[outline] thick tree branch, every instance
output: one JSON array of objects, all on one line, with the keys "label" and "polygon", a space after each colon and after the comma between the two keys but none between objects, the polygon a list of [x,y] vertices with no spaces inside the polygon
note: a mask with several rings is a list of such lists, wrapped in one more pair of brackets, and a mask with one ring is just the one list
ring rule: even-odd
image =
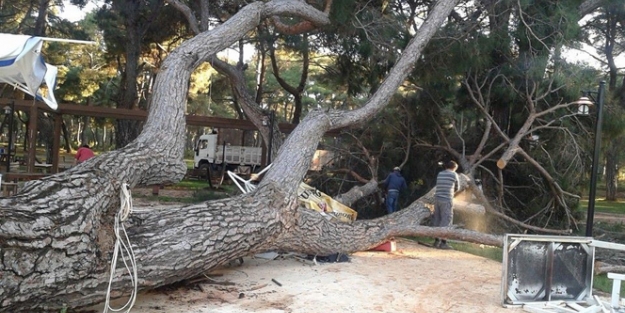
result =
[{"label": "thick tree branch", "polygon": [[[351,206],[355,202],[379,191],[379,184],[376,179],[372,179],[363,184],[365,185],[355,186],[348,191],[335,197],[335,201],[336,200],[343,204],[347,206]],[[353,172],[349,172],[353,174]]]},{"label": "thick tree branch", "polygon": [[586,15],[591,13],[599,8],[605,1],[606,0],[587,0],[582,3],[581,3],[579,7],[578,6],[579,10],[580,17],[584,17]]},{"label": "thick tree branch", "polygon": [[[280,33],[286,35],[294,35],[303,34],[307,32],[310,32],[326,24],[317,24],[312,20],[307,20],[301,21],[295,24],[289,24],[283,23],[279,17],[275,16],[271,20],[276,30]],[[329,16],[330,11],[333,1],[334,0],[326,0],[325,3],[323,12]]]},{"label": "thick tree branch", "polygon": [[190,8],[179,0],[165,0],[165,1],[173,6],[184,15],[187,20],[189,26],[194,34],[198,34],[201,32],[199,26],[199,24],[195,16]]}]

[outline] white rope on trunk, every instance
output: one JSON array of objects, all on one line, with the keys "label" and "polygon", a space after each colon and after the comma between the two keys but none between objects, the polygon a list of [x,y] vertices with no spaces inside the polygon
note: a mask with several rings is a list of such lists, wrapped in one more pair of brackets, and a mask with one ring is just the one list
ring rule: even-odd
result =
[{"label": "white rope on trunk", "polygon": [[[138,281],[136,259],[123,223],[133,211],[131,194],[128,186],[125,182],[121,187],[120,198],[120,209],[115,218],[114,229],[116,240],[111,264],[109,285],[107,291],[104,313],[111,312],[120,312],[129,313],[133,306],[137,297]],[[120,308],[112,308],[110,305],[111,286],[113,281],[118,259],[120,255],[133,286],[131,294],[126,304]]]}]

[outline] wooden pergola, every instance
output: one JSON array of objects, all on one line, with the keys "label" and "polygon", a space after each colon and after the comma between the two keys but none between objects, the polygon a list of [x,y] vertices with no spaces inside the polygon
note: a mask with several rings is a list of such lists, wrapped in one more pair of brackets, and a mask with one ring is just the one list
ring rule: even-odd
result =
[{"label": "wooden pergola", "polygon": [[[147,117],[147,111],[139,109],[128,109],[101,107],[82,105],[67,103],[58,103],[58,110],[53,110],[47,106],[44,102],[31,100],[23,100],[4,98],[0,98],[0,108],[7,105],[11,106],[13,111],[20,111],[29,112],[30,116],[37,116],[40,110],[44,111],[50,114],[54,117],[54,125],[52,151],[53,149],[51,173],[57,173],[59,168],[59,155],[62,120],[62,115],[71,115],[95,117],[100,117],[131,120],[145,120]],[[186,118],[187,125],[221,128],[225,128],[245,130],[258,130],[250,121],[244,120],[218,117],[191,115],[187,115]],[[26,162],[27,172],[31,173],[35,172],[36,142],[36,136],[38,128],[37,122],[37,118],[30,118],[27,132],[29,147],[27,147],[28,154],[26,158]],[[294,129],[295,125],[287,123],[280,123],[279,127],[282,132],[289,133]]]}]

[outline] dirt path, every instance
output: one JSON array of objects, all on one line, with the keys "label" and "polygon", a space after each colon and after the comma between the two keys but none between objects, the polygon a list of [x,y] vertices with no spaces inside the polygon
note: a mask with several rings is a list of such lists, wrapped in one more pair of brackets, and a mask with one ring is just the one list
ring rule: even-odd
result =
[{"label": "dirt path", "polygon": [[605,213],[599,212],[595,212],[594,216],[594,220],[597,221],[609,223],[617,223],[624,224],[625,222],[625,214]]},{"label": "dirt path", "polygon": [[501,263],[480,257],[456,251],[437,250],[406,240],[397,240],[397,252],[361,252],[353,254],[350,262],[342,263],[309,264],[292,258],[270,260],[259,258],[246,258],[242,266],[228,267],[214,271],[211,275],[218,274],[212,283],[201,284],[195,289],[182,288],[175,290],[152,292],[141,295],[133,309],[132,313],[161,313],[165,312],[194,313],[218,312],[223,313],[254,312],[271,313],[346,312],[407,312],[507,313],[522,312],[521,308],[503,308],[501,304]]}]

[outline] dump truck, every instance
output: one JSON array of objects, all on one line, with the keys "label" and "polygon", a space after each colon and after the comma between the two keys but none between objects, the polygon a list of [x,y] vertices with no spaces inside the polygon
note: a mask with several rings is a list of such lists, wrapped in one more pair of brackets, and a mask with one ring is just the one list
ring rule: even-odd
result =
[{"label": "dump truck", "polygon": [[194,168],[199,170],[202,176],[207,177],[209,168],[213,165],[213,170],[217,167],[226,167],[229,169],[245,168],[252,171],[256,168],[262,166],[262,159],[263,151],[262,147],[244,146],[236,146],[226,143],[218,144],[218,134],[206,134],[200,136],[195,146],[194,153]]}]

